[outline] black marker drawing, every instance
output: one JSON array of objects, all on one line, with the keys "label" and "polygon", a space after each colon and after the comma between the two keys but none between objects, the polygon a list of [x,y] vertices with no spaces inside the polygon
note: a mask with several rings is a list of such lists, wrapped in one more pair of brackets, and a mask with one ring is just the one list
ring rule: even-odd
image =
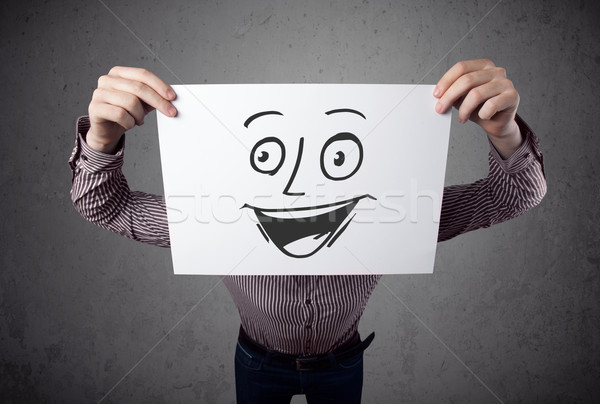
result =
[{"label": "black marker drawing", "polygon": [[[354,217],[351,213],[360,200],[367,198],[375,200],[373,196],[367,194],[334,203],[293,208],[262,208],[246,204],[239,209],[248,208],[253,210],[259,222],[256,226],[268,243],[271,239],[276,247],[287,256],[298,258],[310,257],[324,246],[330,247],[346,229]],[[341,132],[329,138],[322,147],[320,155],[320,168],[326,178],[333,181],[341,181],[350,178],[360,169],[363,159],[363,147],[357,136],[348,132]],[[286,156],[286,147],[280,139],[272,136],[261,139],[252,149],[250,155],[250,165],[256,172],[274,176],[284,164]],[[304,136],[299,139],[297,157],[290,177],[282,192],[288,196],[303,196],[306,192],[289,192],[298,171],[304,150]],[[284,115],[277,111],[263,111],[250,116],[244,123],[246,129],[253,120],[266,115]],[[341,113],[352,113],[366,119],[365,115],[355,109],[343,108],[326,111],[326,115]]]},{"label": "black marker drawing", "polygon": [[286,186],[283,191],[283,195],[294,196],[303,196],[306,194],[303,192],[290,192],[290,188],[296,176],[300,163],[302,156],[304,141],[303,136],[299,141],[298,153],[297,157],[296,162],[291,175]]},{"label": "black marker drawing", "polygon": [[[338,181],[344,180],[354,175],[361,166],[363,158],[363,148],[359,139],[353,133],[344,132],[336,135],[327,140],[322,149],[320,159],[321,169],[325,177],[331,180]],[[357,161],[353,164],[346,160],[346,157],[354,153],[357,148],[358,156]],[[335,153],[334,156],[326,156],[331,152]],[[334,171],[337,167],[338,172]]]},{"label": "black marker drawing", "polygon": [[255,114],[251,116],[244,122],[244,125],[247,129],[249,125],[255,119],[265,115],[278,115],[283,116],[282,112],[276,111],[264,111]]},{"label": "black marker drawing", "polygon": [[245,204],[242,208],[248,208],[253,210],[261,224],[256,224],[267,241],[272,240],[274,245],[282,252],[288,256],[296,258],[304,258],[312,256],[324,246],[330,247],[348,226],[354,216],[348,217],[359,201],[364,198],[377,199],[367,194],[344,201],[310,207],[271,209],[266,209]]},{"label": "black marker drawing", "polygon": [[285,157],[285,147],[282,141],[274,137],[268,137],[259,141],[253,148],[250,154],[250,162],[253,169],[260,173],[272,175],[276,174],[283,164]]},{"label": "black marker drawing", "polygon": [[343,108],[341,109],[336,109],[325,112],[326,115],[330,115],[336,113],[347,112],[356,114],[360,116],[364,119],[366,120],[366,118],[364,114],[356,110],[347,108]]}]

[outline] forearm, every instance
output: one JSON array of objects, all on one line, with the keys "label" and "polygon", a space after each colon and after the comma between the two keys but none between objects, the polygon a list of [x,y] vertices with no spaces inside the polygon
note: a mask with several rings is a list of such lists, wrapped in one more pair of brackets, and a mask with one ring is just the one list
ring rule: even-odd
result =
[{"label": "forearm", "polygon": [[77,144],[69,161],[73,174],[71,197],[76,210],[87,220],[109,230],[135,240],[164,247],[169,247],[169,236],[164,197],[130,190],[126,180],[121,171],[123,155],[123,143],[114,156],[97,152],[87,145],[84,138],[88,126],[85,117],[79,121]]},{"label": "forearm", "polygon": [[508,125],[506,132],[500,136],[495,136],[488,134],[488,139],[503,159],[508,159],[512,154],[516,152],[522,144],[524,139],[517,123],[513,120],[510,125]]},{"label": "forearm", "polygon": [[495,145],[491,143],[491,150],[489,156],[490,171],[487,177],[471,184],[450,186],[445,188],[443,198],[438,241],[444,241],[466,232],[487,227],[514,218],[539,204],[546,192],[546,185],[543,167],[543,158],[537,147],[537,137],[521,119],[517,118],[520,130],[523,135],[523,142],[511,155],[508,159],[503,159]]}]

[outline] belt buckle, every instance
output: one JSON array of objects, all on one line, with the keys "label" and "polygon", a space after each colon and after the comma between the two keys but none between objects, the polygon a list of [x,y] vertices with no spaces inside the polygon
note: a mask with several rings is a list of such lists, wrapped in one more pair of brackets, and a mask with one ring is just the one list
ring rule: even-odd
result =
[{"label": "belt buckle", "polygon": [[302,357],[300,358],[296,358],[296,370],[299,371],[310,371],[315,369],[314,365],[319,361],[319,357]]}]

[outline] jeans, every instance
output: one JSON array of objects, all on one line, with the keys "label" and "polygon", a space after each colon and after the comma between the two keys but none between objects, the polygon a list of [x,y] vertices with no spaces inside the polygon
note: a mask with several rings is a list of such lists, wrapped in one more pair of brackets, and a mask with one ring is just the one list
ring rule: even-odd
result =
[{"label": "jeans", "polygon": [[361,399],[363,376],[363,352],[351,358],[338,363],[331,355],[332,366],[322,370],[300,371],[269,360],[269,354],[262,356],[242,342],[238,341],[235,356],[235,372],[237,404],[277,404],[284,403],[289,404],[293,395],[304,394],[308,404],[334,403],[359,404]]}]

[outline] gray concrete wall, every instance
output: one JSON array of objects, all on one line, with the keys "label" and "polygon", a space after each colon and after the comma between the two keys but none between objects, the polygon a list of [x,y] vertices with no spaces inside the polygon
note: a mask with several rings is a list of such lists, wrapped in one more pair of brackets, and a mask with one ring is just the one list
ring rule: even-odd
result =
[{"label": "gray concrete wall", "polygon": [[[113,403],[234,402],[233,351],[239,318],[227,292],[216,277],[173,276],[169,251],[129,241],[89,224],[76,214],[69,199],[70,175],[66,162],[74,141],[74,119],[85,112],[97,79],[115,64],[148,67],[172,84],[178,82],[161,61],[186,83],[254,83],[277,82],[410,83],[434,83],[455,61],[486,56],[505,68],[522,96],[520,112],[539,135],[545,156],[549,192],[541,206],[517,219],[440,244],[433,276],[386,276],[370,301],[360,328],[364,334],[374,329],[378,336],[366,355],[364,403],[483,403],[506,402],[543,403],[600,403],[599,220],[598,74],[600,69],[600,7],[593,1],[460,0],[451,2],[415,1],[169,1],[22,1],[1,2],[1,42],[0,154],[2,263],[0,273],[0,397],[2,402],[99,402]],[[160,193],[162,185],[155,120],[149,119],[129,136],[125,171],[132,188]],[[471,181],[486,175],[487,140],[475,124],[461,125],[453,121],[446,184]]]}]

